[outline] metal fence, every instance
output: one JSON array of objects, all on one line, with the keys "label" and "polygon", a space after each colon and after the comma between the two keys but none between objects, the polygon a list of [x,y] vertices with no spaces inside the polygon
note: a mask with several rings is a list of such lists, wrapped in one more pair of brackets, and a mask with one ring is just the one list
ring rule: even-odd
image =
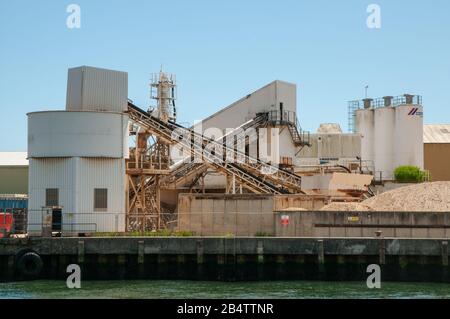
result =
[{"label": "metal fence", "polygon": [[[100,222],[86,222],[87,218],[95,218],[102,213],[86,214],[79,214],[80,221],[66,222],[63,216],[59,224],[46,221],[39,223],[28,223],[28,235],[48,237],[55,236],[128,236],[165,237],[169,236],[186,237],[192,236],[201,237],[317,237],[321,238],[336,237],[372,237],[379,233],[386,237],[403,238],[450,238],[450,212],[406,212],[344,211],[336,212],[312,210],[288,209],[281,209],[275,212],[268,207],[261,209],[249,207],[247,211],[238,211],[232,207],[209,207],[206,201],[201,208],[196,203],[191,212],[178,213],[175,219],[163,229],[145,229],[126,232],[125,223],[116,230],[112,223],[107,227]],[[113,215],[107,218],[114,219]]]},{"label": "metal fence", "polygon": [[79,213],[65,212],[60,208],[50,209],[52,208],[47,208],[40,210],[28,210],[26,222],[24,226],[28,235],[33,236],[56,236],[61,235],[76,236],[82,234],[92,234],[104,232],[123,232],[125,229],[125,214],[122,212],[113,213],[107,212],[99,212]]}]

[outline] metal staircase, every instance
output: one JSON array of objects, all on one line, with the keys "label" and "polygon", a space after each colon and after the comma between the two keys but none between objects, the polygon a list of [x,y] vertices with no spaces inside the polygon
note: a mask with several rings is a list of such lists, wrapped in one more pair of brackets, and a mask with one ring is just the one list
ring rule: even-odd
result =
[{"label": "metal staircase", "polygon": [[297,119],[296,120],[295,124],[293,123],[288,123],[288,128],[293,140],[295,146],[298,147],[311,146],[310,141],[310,133],[302,130]]}]

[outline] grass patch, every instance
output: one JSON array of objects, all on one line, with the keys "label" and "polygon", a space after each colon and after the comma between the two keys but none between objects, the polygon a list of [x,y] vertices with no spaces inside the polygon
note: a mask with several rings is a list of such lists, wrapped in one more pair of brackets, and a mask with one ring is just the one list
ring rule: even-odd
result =
[{"label": "grass patch", "polygon": [[273,237],[273,234],[265,232],[257,232],[255,235],[255,237]]},{"label": "grass patch", "polygon": [[127,233],[113,232],[102,232],[94,233],[92,237],[190,237],[195,236],[195,233],[190,231],[179,231],[161,230],[156,231],[148,231],[142,232],[136,231]]}]

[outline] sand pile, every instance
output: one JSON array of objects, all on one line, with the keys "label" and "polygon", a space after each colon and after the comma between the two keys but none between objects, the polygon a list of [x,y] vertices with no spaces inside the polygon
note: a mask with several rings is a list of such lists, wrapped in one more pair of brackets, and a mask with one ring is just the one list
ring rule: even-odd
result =
[{"label": "sand pile", "polygon": [[383,193],[362,202],[362,204],[371,207],[373,210],[380,211],[445,211],[450,212],[450,182],[435,182],[431,183],[425,183],[409,186],[402,187],[394,190]]},{"label": "sand pile", "polygon": [[361,203],[353,202],[346,203],[340,202],[334,202],[330,204],[325,206],[320,210],[324,211],[328,211],[332,212],[337,211],[372,211],[372,209],[368,206]]},{"label": "sand pile", "polygon": [[435,212],[450,212],[450,182],[435,182],[431,183],[425,183],[402,187],[381,194],[366,200],[361,203],[348,203],[334,202],[322,208],[321,211],[412,211]]},{"label": "sand pile", "polygon": [[281,212],[291,212],[306,211],[307,209],[299,207],[291,207],[282,209],[278,210]]}]

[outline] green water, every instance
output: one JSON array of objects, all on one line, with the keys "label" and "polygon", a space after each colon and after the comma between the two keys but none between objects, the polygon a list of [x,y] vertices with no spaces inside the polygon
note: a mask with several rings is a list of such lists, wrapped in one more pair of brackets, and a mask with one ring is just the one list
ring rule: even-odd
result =
[{"label": "green water", "polygon": [[68,289],[63,281],[35,281],[31,282],[0,283],[0,298],[119,298],[173,298],[178,299],[213,298],[236,298],[240,299],[255,298],[294,298],[298,299],[311,298],[450,298],[450,284],[415,283],[384,283],[381,289],[368,289],[363,282],[315,282],[293,281],[258,282],[235,282],[231,283],[219,282],[171,281],[96,281],[82,282],[82,289]]}]

